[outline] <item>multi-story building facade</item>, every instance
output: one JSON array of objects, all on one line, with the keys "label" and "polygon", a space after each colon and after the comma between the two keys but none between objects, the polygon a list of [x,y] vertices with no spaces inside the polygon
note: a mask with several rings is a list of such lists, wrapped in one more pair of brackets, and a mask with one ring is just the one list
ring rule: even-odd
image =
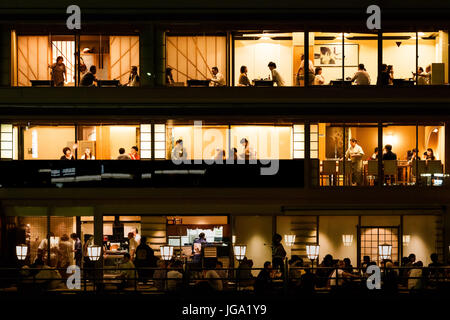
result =
[{"label": "multi-story building facade", "polygon": [[[411,0],[407,8],[391,4],[380,4],[382,29],[369,31],[366,24],[368,3],[356,5],[294,2],[274,4],[228,1],[215,4],[208,2],[159,3],[138,1],[110,2],[100,8],[96,3],[80,1],[81,29],[69,30],[65,24],[68,17],[65,4],[3,1],[0,5],[0,58],[1,250],[4,261],[13,262],[17,244],[27,243],[30,255],[36,255],[40,241],[74,232],[99,244],[123,241],[129,232],[145,235],[155,250],[167,243],[183,247],[202,231],[207,233],[208,241],[228,245],[232,240],[247,245],[247,255],[258,267],[271,258],[270,244],[273,234],[296,234],[296,242],[287,252],[306,257],[305,245],[320,244],[320,258],[329,253],[338,258],[349,257],[357,266],[365,255],[379,262],[378,246],[385,243],[391,245],[393,262],[411,253],[428,265],[431,253],[438,253],[441,261],[449,259],[450,231],[450,195],[448,191],[450,167],[449,54],[449,4],[438,1],[430,10]],[[133,145],[141,161],[117,161],[120,147],[134,156]],[[51,67],[60,55],[66,68],[61,81]],[[94,87],[82,82],[92,66],[96,66]],[[390,145],[397,158],[380,156],[386,145]],[[75,161],[62,161],[64,148],[70,148]],[[132,66],[136,66],[140,87],[133,87]],[[385,72],[383,64],[393,66],[393,72]],[[276,64],[275,72],[268,67],[270,61]],[[182,159],[183,164],[174,163],[173,158]],[[350,144],[356,140],[360,150]]]}]

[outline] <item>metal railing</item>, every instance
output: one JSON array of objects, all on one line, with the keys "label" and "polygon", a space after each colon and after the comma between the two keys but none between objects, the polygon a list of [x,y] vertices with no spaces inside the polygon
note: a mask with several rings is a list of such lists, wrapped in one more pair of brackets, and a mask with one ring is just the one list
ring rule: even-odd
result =
[{"label": "metal railing", "polygon": [[[342,269],[335,267],[291,267],[287,266],[281,271],[265,271],[263,276],[256,276],[264,268],[232,268],[208,269],[185,264],[182,269],[164,268],[81,268],[78,288],[69,288],[66,280],[73,275],[66,273],[66,269],[45,267],[41,268],[0,268],[0,292],[18,292],[37,293],[41,292],[78,293],[96,292],[109,293],[121,293],[125,292],[161,294],[168,292],[180,292],[198,289],[202,290],[230,292],[241,291],[258,294],[300,294],[304,293],[317,294],[338,291],[343,292],[356,293],[369,290],[367,285],[370,275],[362,268]],[[409,293],[413,292],[446,290],[450,289],[450,267],[394,267],[392,268],[381,268],[381,291],[392,293]],[[74,285],[73,278],[69,282]]]}]

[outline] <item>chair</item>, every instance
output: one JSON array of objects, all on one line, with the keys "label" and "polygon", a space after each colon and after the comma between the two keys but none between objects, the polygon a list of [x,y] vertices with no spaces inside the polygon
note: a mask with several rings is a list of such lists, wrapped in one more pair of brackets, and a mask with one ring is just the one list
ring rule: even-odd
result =
[{"label": "chair", "polygon": [[378,175],[378,160],[370,160],[368,161],[367,176],[369,180],[374,180]]},{"label": "chair", "polygon": [[442,174],[443,172],[443,167],[441,161],[442,160],[428,160],[426,168],[426,173],[435,174]]},{"label": "chair", "polygon": [[[321,183],[322,187],[324,185],[323,180],[324,176],[326,176],[330,177],[330,184],[334,184],[333,185],[337,182],[335,181],[336,177],[335,177],[337,172],[336,169],[336,160],[323,160],[322,163],[321,179]],[[333,176],[334,178],[334,179],[332,178]]]},{"label": "chair", "polygon": [[[413,160],[411,164],[412,170],[412,174],[415,178],[417,184],[420,179],[421,179],[421,175],[425,173],[426,173],[426,161],[424,160]],[[423,182],[426,182],[426,177]]]},{"label": "chair", "polygon": [[[345,174],[347,177],[347,184],[350,184],[351,186],[352,178],[352,164],[350,160],[346,160],[348,161],[345,161]],[[344,174],[343,161],[339,161],[338,169],[338,173],[339,175],[343,175]]]},{"label": "chair", "polygon": [[[398,179],[398,169],[397,160],[383,160],[384,175],[385,179],[387,177],[389,177],[390,181],[391,179],[392,176],[395,183],[396,183]],[[392,181],[389,182],[391,182],[392,185]]]}]

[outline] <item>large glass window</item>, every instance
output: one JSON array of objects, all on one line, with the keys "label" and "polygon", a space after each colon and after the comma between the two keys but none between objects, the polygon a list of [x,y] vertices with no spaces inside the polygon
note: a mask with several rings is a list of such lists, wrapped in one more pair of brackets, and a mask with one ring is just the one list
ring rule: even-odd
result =
[{"label": "large glass window", "polygon": [[[218,85],[225,85],[227,77],[227,60],[226,37],[219,35],[194,35],[182,36],[169,34],[166,38],[166,46],[167,54],[166,59],[166,85],[173,85],[182,86],[187,85],[191,86],[204,85],[214,85],[205,80],[214,78],[212,71],[212,67],[217,67],[217,71],[223,78],[223,82],[218,83]],[[203,80],[203,82],[196,82],[193,80]],[[167,72],[169,68],[171,71],[171,78],[169,72]]]},{"label": "large glass window", "polygon": [[[79,36],[79,43],[74,35],[17,35],[13,32],[13,47],[17,49],[17,59],[13,58],[14,75],[13,86],[50,86],[99,85],[107,86],[128,85],[135,85],[129,83],[131,68],[135,65],[139,71],[139,36],[88,35]],[[95,76],[100,82],[82,82],[83,77],[89,72],[92,66],[96,67]],[[101,82],[103,80],[117,80],[112,82]],[[81,52],[79,56],[77,50],[78,46]],[[78,69],[78,57],[80,58]]]},{"label": "large glass window", "polygon": [[74,154],[74,147],[76,139],[75,126],[30,126],[32,125],[26,127],[23,133],[24,139],[24,153],[23,151],[24,160],[55,160],[60,159],[63,154],[63,148],[70,148],[71,153]]}]

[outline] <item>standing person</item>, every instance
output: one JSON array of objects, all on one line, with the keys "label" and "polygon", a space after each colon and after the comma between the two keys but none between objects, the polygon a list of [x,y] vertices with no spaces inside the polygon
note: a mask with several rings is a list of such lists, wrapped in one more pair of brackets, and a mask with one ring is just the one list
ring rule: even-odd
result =
[{"label": "standing person", "polygon": [[86,148],[84,153],[81,157],[82,160],[95,160],[95,156],[93,155],[92,154],[90,148]]},{"label": "standing person", "polygon": [[196,263],[201,263],[201,261],[203,254],[202,249],[205,244],[206,246],[207,241],[204,233],[202,232],[201,232],[198,237],[199,238],[194,239],[193,246],[193,262]]},{"label": "standing person", "polygon": [[120,148],[119,151],[119,157],[118,155],[117,160],[131,160],[130,156],[126,154],[125,155],[125,150],[124,148]]},{"label": "standing person", "polygon": [[[301,60],[299,68],[296,75],[297,85],[301,85],[301,81],[305,80],[305,63],[304,54],[301,55]],[[311,85],[315,80],[315,76],[314,76],[317,69],[317,67],[315,71],[313,63],[310,59],[308,62],[309,77],[309,81],[307,82]]]},{"label": "standing person", "polygon": [[370,77],[368,73],[365,68],[364,64],[359,64],[358,67],[358,71],[356,72],[351,80],[351,82],[355,82],[356,85],[370,85],[371,82]]},{"label": "standing person", "polygon": [[269,62],[268,67],[270,69],[271,73],[271,78],[274,83],[279,87],[280,86],[285,86],[284,81],[281,76],[276,69],[277,67],[275,63],[273,62]]},{"label": "standing person", "polygon": [[137,146],[133,146],[131,149],[129,156],[131,159],[132,160],[140,160],[140,157],[138,153],[138,148]]},{"label": "standing person", "polygon": [[322,68],[320,67],[316,67],[315,71],[314,75],[315,74],[313,85],[323,85],[325,84],[325,80],[322,74]]},{"label": "standing person", "polygon": [[61,156],[60,160],[75,160],[71,150],[69,147],[65,147],[64,149],[63,147],[63,156]]},{"label": "standing person", "polygon": [[280,269],[281,273],[284,273],[284,261],[286,257],[286,252],[281,242],[282,240],[282,236],[276,233],[273,237],[272,242],[272,264],[274,269],[276,270]]},{"label": "standing person", "polygon": [[58,268],[60,268],[59,273],[60,273],[62,278],[66,278],[68,276],[67,275],[66,271],[67,267],[73,264],[73,245],[69,240],[69,238],[67,234],[65,234],[61,236],[58,247]]},{"label": "standing person", "polygon": [[138,74],[138,70],[137,66],[132,66],[131,69],[129,79],[127,84],[126,85],[126,86],[133,87],[140,87],[140,78]]},{"label": "standing person", "polygon": [[212,86],[217,87],[226,85],[226,81],[224,77],[219,71],[217,67],[213,67],[211,70],[211,72],[213,76],[211,79],[207,79],[212,83]]},{"label": "standing person", "polygon": [[82,259],[82,245],[81,241],[77,235],[76,233],[72,233],[70,237],[74,242],[74,248],[73,253],[74,251],[74,256],[75,262],[77,266],[81,267]]},{"label": "standing person", "polygon": [[387,67],[387,71],[389,78],[389,82],[388,80],[389,85],[393,85],[394,75],[393,65],[388,65]]},{"label": "standing person", "polygon": [[66,69],[65,65],[62,60],[64,60],[62,56],[58,56],[55,63],[51,65],[48,66],[51,70],[51,79],[53,82],[54,86],[58,87],[62,87],[64,86],[64,82],[67,78]]},{"label": "standing person", "polygon": [[246,66],[241,66],[240,69],[240,74],[238,84],[238,86],[244,86],[242,87],[252,86],[250,81],[247,75],[248,70]]},{"label": "standing person", "polygon": [[364,153],[361,147],[357,143],[357,139],[351,137],[350,142],[350,146],[347,150],[345,154],[345,159],[349,159],[351,160],[352,170],[352,184],[354,185],[358,185],[358,186],[362,185],[362,157]]},{"label": "standing person", "polygon": [[186,148],[183,147],[183,141],[182,139],[178,139],[175,143],[175,145],[173,149],[171,154],[172,160],[183,160],[187,159],[187,153]]},{"label": "standing person", "polygon": [[165,82],[166,86],[171,86],[175,83],[174,82],[172,71],[173,69],[169,67],[167,69],[166,67],[165,78]]},{"label": "standing person", "polygon": [[138,270],[139,277],[139,281],[143,282],[145,281],[149,281],[153,274],[153,270],[145,269],[141,268],[148,268],[155,267],[155,260],[154,251],[151,247],[147,245],[147,237],[142,235],[140,244],[137,246],[136,250],[135,265]]},{"label": "standing person", "polygon": [[134,233],[133,232],[129,232],[128,234],[129,250],[128,250],[129,252],[131,261],[134,261],[135,255],[136,250],[138,246],[138,242],[135,239]]},{"label": "standing person", "polygon": [[243,159],[248,160],[252,160],[256,159],[256,154],[253,148],[251,146],[250,148],[249,142],[246,138],[242,138],[240,141],[240,143],[243,147],[244,149],[242,154],[240,154],[240,158]]},{"label": "standing person", "polygon": [[86,73],[81,80],[80,86],[88,87],[93,86],[94,86],[94,82],[97,82],[97,78],[95,76],[97,70],[95,65],[92,65],[89,70],[90,71]]}]

